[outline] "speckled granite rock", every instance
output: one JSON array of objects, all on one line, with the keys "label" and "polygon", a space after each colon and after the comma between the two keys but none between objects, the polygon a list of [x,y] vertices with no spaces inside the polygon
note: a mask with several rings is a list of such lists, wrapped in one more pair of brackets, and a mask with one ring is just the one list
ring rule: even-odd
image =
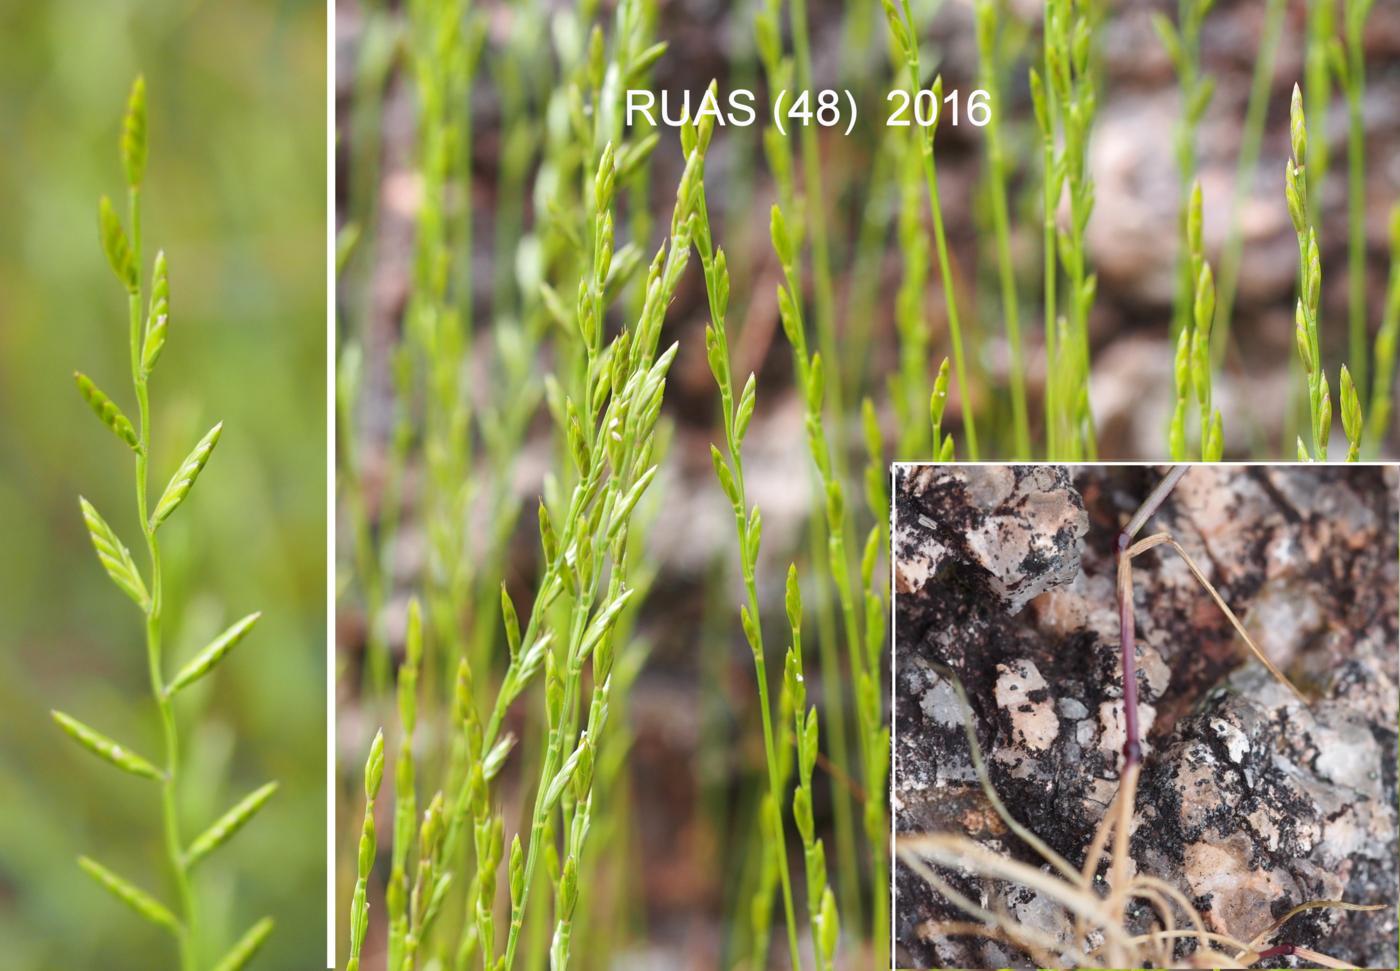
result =
[{"label": "speckled granite rock", "polygon": [[[1391,905],[1376,913],[1309,912],[1293,919],[1277,940],[1311,946],[1363,967],[1392,966],[1396,955],[1397,475],[1391,468],[1192,468],[1143,533],[1170,530],[1240,615],[1259,644],[1314,701],[1303,707],[1251,657],[1178,556],[1161,547],[1134,561],[1140,709],[1147,744],[1130,852],[1137,867],[1187,892],[1212,928],[1248,939],[1293,905],[1321,897]],[[975,780],[951,673],[965,685],[994,785],[1015,816],[1076,863],[1117,789],[1122,736],[1113,558],[1116,533],[1162,473],[1147,467],[1061,469],[984,467],[902,469],[896,488],[895,822],[898,832],[964,831],[1000,852],[1037,862],[992,812]],[[896,871],[896,929],[901,966],[983,967],[1030,966],[1028,956],[976,938],[938,936],[927,925],[963,916],[901,865]],[[1063,930],[1061,913],[1030,891],[944,873],[960,891],[1055,936]],[[1019,493],[1036,494],[1039,539],[1017,534],[1033,520],[1017,514]],[[1006,537],[1000,552],[986,537]],[[1290,956],[1266,964],[1293,966]]]}]

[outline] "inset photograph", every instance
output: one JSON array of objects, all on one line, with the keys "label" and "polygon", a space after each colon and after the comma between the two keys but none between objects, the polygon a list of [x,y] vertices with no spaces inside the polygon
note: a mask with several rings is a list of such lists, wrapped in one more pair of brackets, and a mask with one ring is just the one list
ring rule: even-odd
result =
[{"label": "inset photograph", "polygon": [[901,465],[894,474],[894,781],[896,965],[902,967],[1394,967],[1397,955],[1397,473],[1393,467]]}]

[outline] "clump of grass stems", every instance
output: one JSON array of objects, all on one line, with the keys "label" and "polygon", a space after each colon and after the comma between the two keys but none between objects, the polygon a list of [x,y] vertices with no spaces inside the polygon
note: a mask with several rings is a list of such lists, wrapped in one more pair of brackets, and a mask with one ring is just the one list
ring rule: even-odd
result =
[{"label": "clump of grass stems", "polygon": [[[968,383],[957,297],[951,267],[938,185],[936,155],[934,146],[937,124],[936,116],[932,124],[918,127],[916,132],[932,224],[959,393],[961,397],[962,417],[968,460],[978,461],[979,451],[971,390]],[[918,41],[920,33],[907,0],[901,0],[898,8],[892,0],[884,0],[885,13],[897,55],[902,59],[907,72],[910,96],[924,88]],[[930,88],[935,106],[941,106],[943,99],[943,84],[941,75],[935,78]]]},{"label": "clump of grass stems", "polygon": [[[79,499],[82,515],[99,561],[114,584],[132,600],[143,615],[151,694],[162,728],[164,759],[158,764],[61,711],[52,712],[57,725],[88,752],[118,768],[159,785],[164,859],[177,902],[170,906],[90,857],[79,857],[80,867],[106,890],[175,939],[181,971],[198,971],[204,950],[192,877],[193,869],[249,822],[276,792],[277,782],[268,783],[248,795],[187,844],[183,839],[177,789],[181,773],[180,739],[174,703],[178,693],[209,674],[246,637],[261,615],[255,612],[232,624],[173,674],[167,677],[163,639],[166,605],[158,530],[185,502],[219,441],[223,423],[215,424],[180,464],[153,505],[148,496],[152,430],[149,383],[167,339],[171,309],[167,262],[163,252],[157,253],[150,273],[148,302],[142,276],[142,189],[148,163],[145,79],[137,77],[130,92],[119,145],[129,201],[125,226],[106,195],[99,202],[99,237],[106,257],[127,295],[131,382],[138,409],[134,424],[115,401],[82,372],[74,374],[79,391],[102,423],[133,453],[136,508],[148,559],[144,574],[114,530],[87,499]],[[219,960],[215,971],[236,971],[249,963],[273,930],[271,918],[262,918]]]},{"label": "clump of grass stems", "polygon": [[[1197,174],[1198,128],[1214,92],[1213,79],[1203,73],[1200,62],[1200,41],[1203,22],[1213,5],[1213,0],[1180,0],[1178,6],[1179,28],[1163,15],[1154,13],[1153,24],[1177,71],[1183,109],[1174,134],[1174,153],[1180,188],[1179,230],[1181,237],[1172,329],[1177,345],[1174,373],[1178,401],[1169,432],[1169,446],[1174,462],[1187,459],[1185,420],[1190,387],[1195,386],[1201,409],[1200,455],[1205,461],[1219,460],[1224,441],[1212,441],[1211,427],[1220,417],[1210,411],[1211,366],[1209,337],[1214,309],[1214,281],[1205,262],[1202,235],[1202,196]],[[1202,321],[1201,310],[1209,311]]]},{"label": "clump of grass stems", "polygon": [[[1088,317],[1095,298],[1098,279],[1088,271],[1085,232],[1096,200],[1088,166],[1088,145],[1096,112],[1099,82],[1094,49],[1095,9],[1088,0],[1045,0],[1042,73],[1031,68],[1030,81],[1033,106],[1042,139],[1043,175],[1045,341],[1047,368],[1046,395],[1047,456],[1069,460],[1094,459],[1098,451],[1088,393],[1089,363]],[[1062,194],[1068,194],[1068,227],[1059,227],[1057,213]],[[1058,274],[1064,272],[1066,313],[1061,313],[1058,300]]]},{"label": "clump of grass stems", "polygon": [[[704,152],[713,129],[708,122],[687,130],[682,144],[687,156],[667,240],[646,270],[640,317],[610,340],[605,339],[606,314],[616,295],[613,202],[623,168],[637,159],[606,144],[586,189],[589,231],[582,249],[588,260],[571,317],[579,364],[578,397],[556,384],[556,411],[575,482],[562,503],[540,502],[539,531],[543,562],[535,598],[523,628],[511,597],[503,588],[499,597],[509,661],[486,720],[477,715],[482,678],[465,651],[455,658],[457,677],[452,722],[452,752],[442,786],[429,803],[414,841],[416,791],[413,743],[418,675],[423,658],[416,612],[411,613],[409,647],[399,676],[401,743],[396,775],[395,831],[387,906],[390,934],[389,971],[415,968],[429,951],[452,967],[465,968],[478,961],[494,971],[514,967],[523,944],[537,939],[535,927],[553,927],[547,960],[560,971],[569,964],[594,800],[597,757],[612,705],[616,628],[633,598],[630,527],[639,503],[656,477],[656,432],[665,380],[677,346],[658,353],[661,323],[688,261],[691,213],[700,194]],[[545,737],[528,829],[512,837],[508,858],[509,922],[502,927],[496,912],[497,874],[506,855],[504,816],[491,806],[491,787],[514,745],[514,735],[502,732],[507,710],[542,671]],[[454,885],[465,888],[465,919],[444,934],[433,933],[434,922],[445,909]],[[543,862],[553,894],[552,907],[532,906]],[[352,900],[352,929],[361,905]]]},{"label": "clump of grass stems", "polygon": [[[929,455],[944,461],[940,453],[943,443],[936,433],[931,443],[922,416],[933,394],[928,381],[928,330],[924,313],[924,299],[930,254],[928,231],[923,219],[920,148],[911,140],[906,140],[901,160],[900,202],[897,232],[902,256],[903,275],[895,298],[894,319],[899,345],[899,365],[888,381],[890,399],[899,431],[896,449],[898,455]],[[946,401],[947,361],[945,357],[941,373]],[[948,459],[952,456],[950,434]]]},{"label": "clump of grass stems", "polygon": [[[1299,294],[1295,314],[1295,337],[1305,374],[1313,443],[1311,454],[1300,436],[1296,442],[1299,460],[1326,461],[1333,414],[1329,385],[1322,364],[1320,336],[1321,261],[1316,230],[1309,215],[1306,169],[1308,157],[1308,137],[1301,90],[1295,85],[1290,106],[1290,137],[1291,159],[1286,163],[1285,193],[1299,248]],[[1339,377],[1343,428],[1348,440],[1347,461],[1358,461],[1364,423],[1357,389],[1347,366],[1342,365]]]},{"label": "clump of grass stems", "polygon": [[1259,45],[1255,59],[1231,203],[1228,233],[1221,260],[1220,297],[1217,303],[1217,320],[1214,328],[1213,355],[1216,364],[1222,360],[1228,343],[1243,251],[1243,233],[1240,216],[1243,204],[1251,195],[1262,142],[1278,50],[1288,0],[1267,0]]},{"label": "clump of grass stems", "polygon": [[1375,0],[1343,0],[1343,37],[1332,37],[1329,55],[1338,83],[1344,94],[1347,108],[1348,210],[1348,310],[1349,358],[1358,386],[1368,388],[1366,285],[1366,170],[1364,118],[1365,71],[1364,30]]},{"label": "clump of grass stems", "polygon": [[[984,130],[989,198],[991,205],[1002,313],[1005,320],[1010,358],[1010,376],[1013,422],[1013,457],[1030,459],[1031,451],[1024,376],[1025,369],[1020,328],[1020,313],[1014,267],[1011,251],[1006,179],[1005,139],[999,110],[992,110]],[[1003,27],[1009,17],[1004,0],[976,0],[974,11],[978,61],[977,87],[988,92],[991,105],[1003,104],[1003,83],[1006,72]]]}]

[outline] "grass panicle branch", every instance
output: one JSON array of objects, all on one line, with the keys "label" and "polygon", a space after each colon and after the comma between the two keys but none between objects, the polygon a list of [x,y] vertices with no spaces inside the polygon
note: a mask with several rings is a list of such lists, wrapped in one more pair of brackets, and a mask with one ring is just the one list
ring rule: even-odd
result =
[{"label": "grass panicle branch", "polygon": [[[1305,373],[1307,398],[1312,434],[1312,452],[1308,450],[1300,436],[1297,441],[1297,453],[1300,460],[1326,461],[1333,416],[1330,388],[1323,365],[1320,336],[1321,262],[1317,232],[1311,220],[1307,191],[1308,183],[1306,172],[1309,155],[1309,140],[1301,90],[1295,84],[1290,105],[1290,157],[1285,170],[1285,195],[1299,250],[1299,293],[1295,313],[1295,339]],[[1348,461],[1358,460],[1364,424],[1358,391],[1347,366],[1343,364],[1339,380],[1343,425],[1348,442]]]},{"label": "grass panicle branch", "polygon": [[[101,422],[134,452],[134,489],[136,510],[147,555],[147,572],[144,576],[124,543],[91,503],[80,498],[80,509],[99,561],[116,586],[132,600],[143,614],[147,662],[152,700],[161,725],[164,753],[159,765],[60,711],[52,714],[59,727],[89,752],[125,771],[148,779],[159,785],[163,852],[176,903],[168,906],[98,862],[82,856],[78,863],[93,879],[144,918],[160,926],[174,938],[182,971],[199,971],[205,947],[190,870],[227,841],[264,807],[276,790],[276,782],[264,785],[231,808],[188,845],[183,842],[178,790],[182,761],[174,695],[212,672],[245,637],[261,616],[255,612],[235,623],[198,652],[172,677],[167,678],[164,642],[166,611],[158,530],[187,499],[219,440],[222,424],[216,424],[181,463],[153,507],[148,498],[153,421],[149,393],[150,379],[168,335],[170,296],[166,257],[158,252],[151,267],[149,301],[142,297],[142,190],[147,168],[147,114],[145,80],[139,76],[131,88],[120,138],[120,155],[126,179],[128,206],[125,226],[107,196],[100,200],[98,214],[99,240],[127,296],[130,377],[137,407],[135,423],[84,374],[77,374],[78,389]],[[251,928],[216,965],[217,971],[235,971],[249,963],[272,931],[272,921],[266,917]]]},{"label": "grass panicle branch", "polygon": [[1348,213],[1348,332],[1349,362],[1359,387],[1367,389],[1369,376],[1366,294],[1366,177],[1364,101],[1365,97],[1365,58],[1364,41],[1365,25],[1375,0],[1342,0],[1342,38],[1332,37],[1328,52],[1339,86],[1344,93],[1347,111]]},{"label": "grass panicle branch", "polygon": [[1221,260],[1220,285],[1212,352],[1216,365],[1223,360],[1231,329],[1243,252],[1242,209],[1252,193],[1261,149],[1274,75],[1274,69],[1288,5],[1287,0],[1267,0],[1262,31],[1255,60],[1236,170],[1227,237]]},{"label": "grass panicle branch", "polygon": [[[962,421],[969,459],[977,462],[979,453],[971,388],[968,382],[955,280],[952,271],[939,193],[935,144],[937,121],[936,116],[933,123],[918,129],[917,138],[936,250],[961,405]],[[897,8],[894,0],[884,0],[885,13],[897,55],[906,67],[910,96],[923,89],[923,79],[918,40],[920,33],[907,0],[900,0]],[[930,88],[933,105],[942,106],[944,93],[941,75],[935,78]]]},{"label": "grass panicle branch", "polygon": [[[988,174],[988,189],[991,205],[1002,313],[1005,320],[1010,359],[1013,443],[1012,457],[1022,459],[1032,458],[1025,386],[1025,367],[1020,326],[1020,311],[1010,237],[1010,222],[1008,209],[1005,135],[1000,112],[994,109],[990,114],[984,131]],[[1010,15],[1003,0],[976,0],[974,10],[976,39],[978,50],[978,88],[988,93],[991,104],[1001,106],[1006,68],[1006,41],[1003,27]]]}]

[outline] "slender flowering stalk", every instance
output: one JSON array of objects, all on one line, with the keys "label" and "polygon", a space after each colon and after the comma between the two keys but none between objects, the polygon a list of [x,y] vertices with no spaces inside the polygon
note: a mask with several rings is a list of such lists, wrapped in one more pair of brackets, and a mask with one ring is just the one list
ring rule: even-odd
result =
[{"label": "slender flowering stalk", "polygon": [[[769,787],[760,809],[760,822],[771,842],[765,855],[780,884],[790,960],[795,971],[799,968],[798,934],[786,840],[786,829],[781,815],[785,774],[777,747],[758,597],[756,572],[761,536],[761,518],[757,504],[750,509],[746,490],[742,447],[756,407],[756,376],[750,374],[736,401],[732,378],[727,323],[730,282],[725,252],[712,246],[706,205],[702,193],[697,210],[693,238],[701,260],[711,320],[706,329],[706,350],[710,369],[719,391],[725,439],[725,453],[712,444],[711,457],[720,485],[732,507],[740,553],[740,561],[745,600],[740,609],[741,624],[753,655]],[[766,947],[767,914],[771,895],[762,879],[753,906],[757,926],[755,947]],[[789,254],[786,248],[779,251],[780,259]]]},{"label": "slender flowering stalk", "polygon": [[1011,256],[1004,140],[999,107],[1002,103],[1002,87],[1004,75],[1004,41],[997,24],[1010,14],[1002,0],[976,0],[975,11],[976,37],[979,55],[978,86],[988,92],[992,107],[985,130],[990,199],[995,237],[1002,312],[1005,319],[1010,356],[1010,373],[1013,419],[1013,458],[1031,459],[1019,307],[1013,262]]},{"label": "slender flowering stalk", "polygon": [[890,397],[899,430],[898,455],[923,455],[929,451],[928,428],[920,418],[929,397],[929,333],[924,308],[930,253],[928,233],[922,213],[921,151],[912,140],[905,140],[900,160],[900,200],[897,229],[904,272],[895,299],[894,318],[899,350],[899,368],[888,380]]},{"label": "slender flowering stalk", "polygon": [[[1336,29],[1336,0],[1307,0],[1306,40],[1304,77],[1305,111],[1318,131],[1327,131],[1332,82],[1331,71]],[[1330,160],[1330,152],[1326,139],[1320,139],[1311,149],[1310,163],[1307,171],[1310,207],[1310,216],[1314,222],[1318,222],[1321,187],[1325,182]]]},{"label": "slender flowering stalk", "polygon": [[[847,377],[834,365],[840,360],[836,332],[836,304],[831,274],[831,249],[826,222],[826,198],[822,186],[821,155],[816,126],[804,123],[800,129],[801,157],[814,282],[814,313],[819,347],[833,367],[829,391],[830,406],[834,415],[843,417],[848,396],[844,386]],[[808,25],[807,0],[790,0],[789,9],[793,43],[796,84],[799,90],[814,91],[811,48]],[[838,471],[844,476],[846,465],[840,449],[834,457]]]},{"label": "slender flowering stalk", "polygon": [[[1299,459],[1326,460],[1332,420],[1331,396],[1321,357],[1320,326],[1321,263],[1316,231],[1309,218],[1306,170],[1308,155],[1308,138],[1301,91],[1295,84],[1291,100],[1290,117],[1291,158],[1285,165],[1285,195],[1298,242],[1300,263],[1299,295],[1295,315],[1295,338],[1306,376],[1306,389],[1312,433],[1313,448],[1310,455],[1300,436],[1297,443]],[[1351,397],[1356,398],[1353,387]]]},{"label": "slender flowering stalk", "polygon": [[[1085,232],[1095,203],[1094,186],[1088,170],[1088,143],[1097,107],[1097,82],[1093,49],[1095,12],[1086,0],[1046,0],[1042,74],[1032,67],[1030,78],[1032,100],[1043,147],[1044,284],[1047,369],[1047,457],[1074,460],[1096,456],[1094,425],[1088,394],[1089,364],[1088,317],[1096,295],[1097,278],[1088,271]],[[1062,195],[1068,193],[1069,226],[1059,227],[1056,215]],[[1057,276],[1064,269],[1066,314],[1060,315]]]},{"label": "slender flowering stalk", "polygon": [[[777,189],[778,209],[792,217],[785,220],[787,246],[790,254],[786,260],[779,251],[785,278],[795,295],[802,291],[799,255],[807,231],[803,221],[812,208],[800,203],[796,187],[795,160],[791,141],[770,124],[764,131],[764,149]],[[781,22],[782,0],[766,0],[755,17],[756,45],[770,91],[796,87],[794,57],[783,56]],[[847,914],[856,909],[858,873],[853,816],[849,792],[839,785],[833,789],[833,813],[835,817],[838,895]],[[836,647],[838,623],[833,605],[836,598],[826,595],[825,574],[816,569],[811,576],[817,593],[820,659],[823,671],[838,671],[839,661]],[[832,727],[828,734],[832,760],[844,771],[851,765],[848,749],[846,707],[839,681],[833,678],[825,700]],[[809,517],[807,535],[812,561],[819,564],[830,541],[821,517]],[[835,478],[844,479],[845,458],[843,449],[835,450]],[[805,17],[805,11],[793,15]]]},{"label": "slender flowering stalk", "polygon": [[[920,127],[917,135],[933,228],[950,338],[962,407],[963,423],[969,460],[978,461],[979,452],[971,392],[968,382],[955,284],[952,274],[939,191],[934,143],[937,121],[936,116],[931,124]],[[911,96],[923,88],[918,39],[919,35],[908,0],[900,0],[900,7],[896,8],[893,0],[884,0],[885,13],[896,50],[906,66]],[[933,104],[941,106],[943,100],[943,82],[940,74],[931,85]]]},{"label": "slender flowering stalk", "polygon": [[1365,24],[1375,0],[1343,0],[1344,43],[1330,48],[1333,67],[1345,96],[1347,109],[1348,205],[1348,279],[1349,360],[1357,383],[1363,390],[1369,386],[1366,304],[1366,188],[1365,129],[1363,111],[1365,92],[1365,59],[1364,42]]},{"label": "slender flowering stalk", "polygon": [[413,288],[404,324],[418,366],[425,372],[426,386],[423,401],[424,498],[430,564],[426,603],[431,629],[442,645],[447,672],[467,647],[457,618],[464,612],[471,592],[473,558],[467,554],[462,523],[467,517],[474,480],[467,472],[472,467],[471,400],[466,393],[461,362],[471,351],[471,274],[453,272],[460,253],[471,253],[471,212],[460,213],[449,208],[449,199],[459,198],[457,205],[470,207],[471,192],[454,192],[464,158],[470,158],[470,120],[466,115],[478,44],[466,16],[466,0],[416,0],[410,6],[410,61],[420,101],[419,166],[422,187],[413,265]]},{"label": "slender flowering stalk", "polygon": [[1400,336],[1400,204],[1392,210],[1390,224],[1391,269],[1381,324],[1375,343],[1375,371],[1372,388],[1369,432],[1374,448],[1378,450],[1389,431],[1390,416],[1392,405],[1392,390],[1395,378],[1396,341]]},{"label": "slender flowering stalk", "polygon": [[1235,187],[1230,210],[1229,230],[1221,262],[1219,295],[1212,353],[1217,365],[1223,359],[1231,326],[1243,250],[1241,210],[1252,192],[1262,142],[1274,72],[1274,68],[1287,7],[1287,0],[1267,0],[1259,46],[1255,60],[1235,180]]},{"label": "slender flowering stalk", "polygon": [[835,896],[826,879],[826,864],[823,841],[815,836],[812,777],[819,748],[819,721],[816,706],[807,707],[802,659],[801,638],[802,605],[795,566],[790,565],[787,578],[785,604],[791,639],[784,666],[784,679],[792,710],[793,730],[797,750],[798,784],[792,802],[793,818],[801,839],[806,874],[808,918],[817,968],[821,971],[833,971],[839,940],[839,916]]},{"label": "slender flowering stalk", "polygon": [[1169,436],[1170,450],[1175,461],[1187,460],[1186,425],[1188,402],[1194,389],[1200,417],[1200,455],[1204,461],[1219,461],[1223,450],[1222,415],[1212,405],[1212,363],[1210,355],[1210,331],[1214,319],[1215,289],[1211,266],[1205,259],[1202,238],[1202,196],[1200,186],[1197,182],[1192,190],[1188,209],[1186,235],[1186,264],[1195,281],[1190,315],[1185,326],[1178,334],[1174,371],[1177,399]]},{"label": "slender flowering stalk", "polygon": [[[1181,358],[1180,335],[1194,324],[1194,311],[1201,268],[1201,257],[1198,167],[1198,128],[1214,92],[1213,79],[1202,73],[1200,61],[1200,41],[1203,22],[1214,0],[1178,0],[1179,28],[1160,13],[1153,16],[1154,27],[1177,71],[1182,104],[1181,115],[1174,134],[1174,151],[1180,189],[1179,228],[1181,244],[1177,259],[1177,279],[1172,330],[1173,336],[1178,342],[1178,366]],[[1182,383],[1178,380],[1178,416],[1173,419],[1171,438],[1172,457],[1176,462],[1185,460],[1184,436],[1179,436],[1180,412],[1186,397]]]},{"label": "slender flowering stalk", "polygon": [[[203,948],[190,870],[250,821],[276,792],[276,783],[268,783],[239,802],[187,845],[183,840],[177,793],[182,758],[173,700],[180,691],[209,674],[245,637],[261,615],[249,614],[215,638],[172,676],[166,674],[162,638],[165,605],[158,530],[185,502],[219,440],[223,424],[215,424],[178,467],[153,505],[147,496],[153,432],[148,383],[167,339],[171,303],[165,254],[156,255],[151,273],[149,302],[144,301],[141,268],[141,192],[148,158],[145,81],[138,76],[131,90],[119,145],[128,189],[128,232],[106,196],[99,203],[99,235],[103,249],[128,298],[130,374],[138,407],[137,422],[129,420],[118,405],[85,374],[75,374],[79,391],[102,423],[134,453],[136,506],[148,557],[148,573],[144,576],[125,545],[92,504],[80,498],[82,514],[98,558],[113,583],[137,604],[144,616],[147,660],[152,696],[162,728],[165,759],[158,765],[60,711],[52,714],[59,727],[88,751],[118,768],[160,784],[163,846],[176,901],[172,908],[94,860],[82,856],[78,863],[93,879],[144,918],[168,931],[176,941],[181,971],[197,971]],[[234,971],[248,964],[272,931],[270,919],[256,923],[219,962],[217,971]]]},{"label": "slender flowering stalk", "polygon": [[[860,612],[863,606],[853,581],[846,544],[847,492],[831,457],[832,448],[821,420],[825,389],[824,358],[808,353],[803,316],[792,268],[796,256],[781,208],[773,207],[770,228],[773,244],[786,275],[778,290],[779,317],[793,352],[798,386],[803,395],[808,448],[818,472],[825,499],[827,542],[827,569],[833,579],[841,611],[850,680],[854,688],[860,769],[868,792],[880,791],[888,762],[888,747],[880,744],[882,717],[878,686],[878,665],[871,665],[860,630]],[[866,817],[867,841],[884,843],[883,813]],[[848,926],[859,928],[861,912],[856,906],[842,904]],[[871,911],[879,923],[886,894],[878,887]],[[878,800],[867,801],[866,814],[875,813],[884,804]]]}]

